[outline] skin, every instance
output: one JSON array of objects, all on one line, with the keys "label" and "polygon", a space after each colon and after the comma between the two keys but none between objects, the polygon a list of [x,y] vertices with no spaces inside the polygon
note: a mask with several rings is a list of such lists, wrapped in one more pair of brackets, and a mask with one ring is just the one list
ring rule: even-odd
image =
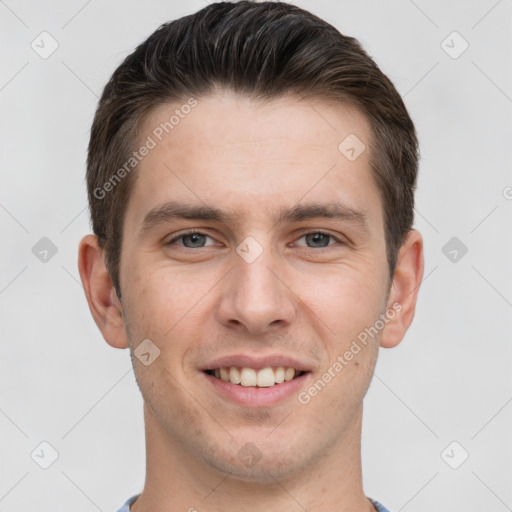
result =
[{"label": "skin", "polygon": [[[400,343],[413,318],[418,290],[423,273],[423,243],[420,233],[411,230],[401,248],[392,283],[386,258],[382,203],[369,167],[370,126],[363,115],[349,106],[289,97],[263,103],[222,90],[210,96],[198,98],[198,105],[142,160],[125,215],[120,273],[122,303],[118,300],[95,235],[84,236],[79,248],[79,270],[91,312],[106,341],[113,347],[134,349],[148,337],[160,349],[160,356],[148,367],[132,356],[135,374],[144,399],[147,458],[145,489],[130,509],[135,512],[158,510],[241,511],[374,511],[362,488],[360,444],[363,400],[372,377],[380,346],[390,348]],[[250,408],[225,399],[208,386],[199,368],[217,357],[233,354],[288,354],[308,363],[311,371],[300,390],[307,390],[347,349],[360,332],[371,325],[396,302],[402,309],[307,405],[299,403],[296,393],[271,407]],[[143,233],[142,220],[152,208],[172,200],[227,209],[235,216],[226,222],[178,219],[160,223]],[[339,202],[366,215],[366,226],[352,220],[321,218],[277,224],[278,211],[300,204]],[[368,148],[354,161],[349,161],[337,148],[349,134],[355,134]],[[147,116],[142,141],[159,123],[168,119],[177,105],[159,105]],[[249,235],[261,246],[262,254],[250,264],[237,254],[236,247]],[[248,442],[255,446],[262,458],[249,468],[238,453]],[[185,237],[169,242],[189,228],[207,236],[198,240]],[[333,236],[318,239],[304,236],[319,231]]]}]

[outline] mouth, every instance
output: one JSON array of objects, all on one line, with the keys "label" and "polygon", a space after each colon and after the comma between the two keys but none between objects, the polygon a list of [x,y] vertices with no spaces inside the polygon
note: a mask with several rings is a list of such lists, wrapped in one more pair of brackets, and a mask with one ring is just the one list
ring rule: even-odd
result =
[{"label": "mouth", "polygon": [[223,356],[198,368],[204,376],[207,388],[216,396],[226,401],[248,408],[268,408],[282,404],[292,399],[311,381],[315,366],[314,363],[307,363],[287,354],[257,354],[253,352],[247,352],[243,354],[235,354]]},{"label": "mouth", "polygon": [[299,378],[303,375],[310,372],[300,370],[290,367],[279,366],[275,367],[270,366],[259,369],[249,367],[227,366],[217,368],[204,370],[205,373],[220,380],[236,385],[244,387],[263,388],[275,387]]}]

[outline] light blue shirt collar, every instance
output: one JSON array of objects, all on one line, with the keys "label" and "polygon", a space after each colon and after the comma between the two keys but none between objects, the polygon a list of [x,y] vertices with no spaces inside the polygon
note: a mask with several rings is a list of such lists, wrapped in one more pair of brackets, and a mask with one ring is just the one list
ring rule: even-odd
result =
[{"label": "light blue shirt collar", "polygon": [[[130,512],[130,505],[139,497],[139,493],[138,495],[133,496],[129,499],[126,502],[117,512]],[[381,504],[375,500],[369,498],[376,508],[377,512],[389,512],[389,510],[387,509]]]}]

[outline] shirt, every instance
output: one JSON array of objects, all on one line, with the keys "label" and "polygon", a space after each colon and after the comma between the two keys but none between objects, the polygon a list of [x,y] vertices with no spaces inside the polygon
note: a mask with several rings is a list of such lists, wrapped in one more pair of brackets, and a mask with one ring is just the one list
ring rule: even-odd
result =
[{"label": "shirt", "polygon": [[[138,498],[139,494],[137,494],[126,501],[126,503],[116,512],[130,512],[130,505]],[[377,512],[389,512],[389,510],[387,509],[381,504],[375,500],[369,498],[372,503],[376,508]]]}]

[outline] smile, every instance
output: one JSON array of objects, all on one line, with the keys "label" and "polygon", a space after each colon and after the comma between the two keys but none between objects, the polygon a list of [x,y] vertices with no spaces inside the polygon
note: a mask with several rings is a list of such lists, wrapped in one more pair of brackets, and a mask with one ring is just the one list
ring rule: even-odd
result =
[{"label": "smile", "polygon": [[232,366],[230,367],[222,367],[210,370],[206,370],[206,373],[215,377],[220,380],[245,387],[270,387],[290,381],[301,376],[304,372],[291,367],[285,367],[281,366],[275,367],[267,367],[260,369],[256,369],[248,367],[240,367]]}]

